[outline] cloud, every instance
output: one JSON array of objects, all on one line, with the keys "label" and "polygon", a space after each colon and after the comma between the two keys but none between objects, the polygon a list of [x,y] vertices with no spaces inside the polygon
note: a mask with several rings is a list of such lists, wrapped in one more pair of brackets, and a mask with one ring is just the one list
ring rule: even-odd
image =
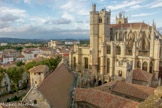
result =
[{"label": "cloud", "polygon": [[146,0],[127,0],[125,1],[124,1],[120,4],[113,6],[108,6],[107,8],[114,10],[120,9],[132,6],[136,5],[143,2],[144,1]]},{"label": "cloud", "polygon": [[160,3],[154,4],[150,7],[153,8],[162,7],[162,2],[158,2]]},{"label": "cloud", "polygon": [[45,24],[54,25],[52,24],[61,25],[66,25],[71,23],[72,21],[68,19],[62,18],[55,20],[49,20],[45,22]]},{"label": "cloud", "polygon": [[24,0],[24,3],[30,4],[31,3],[30,0]]},{"label": "cloud", "polygon": [[66,12],[64,12],[62,16],[62,18],[69,19],[70,20],[74,20],[74,16],[73,16]]},{"label": "cloud", "polygon": [[148,16],[153,14],[155,13],[140,13],[142,14],[130,15],[133,17],[137,17]]},{"label": "cloud", "polygon": [[136,9],[143,7],[139,5],[135,5],[129,8]]},{"label": "cloud", "polygon": [[0,14],[3,15],[10,14],[11,15],[25,17],[26,15],[26,11],[21,9],[17,9],[5,7],[0,7]]},{"label": "cloud", "polygon": [[55,22],[53,23],[58,24],[70,24],[71,22],[71,20],[62,18],[60,19],[59,19]]},{"label": "cloud", "polygon": [[39,26],[28,25],[20,28],[9,28],[1,30],[0,31],[0,37],[4,37],[4,36],[17,38],[21,38],[36,39],[89,39],[89,30],[81,29],[66,29],[54,28],[56,27],[50,28],[51,29],[45,27]]},{"label": "cloud", "polygon": [[62,8],[60,9],[64,9],[64,11],[67,11],[75,13],[73,14],[85,15],[89,15],[89,8],[88,1],[84,0],[86,1],[82,0],[70,0],[68,1],[60,7]]},{"label": "cloud", "polygon": [[85,23],[82,21],[75,21],[78,23]]},{"label": "cloud", "polygon": [[159,31],[162,35],[162,27],[160,27],[156,29]]},{"label": "cloud", "polygon": [[0,20],[6,22],[13,22],[19,19],[19,17],[17,16],[15,16],[11,14],[8,14],[4,15],[0,15]]},{"label": "cloud", "polygon": [[30,20],[35,22],[44,23],[47,21],[45,18],[37,17],[34,17],[30,18]]},{"label": "cloud", "polygon": [[0,29],[3,29],[9,27],[9,24],[5,22],[0,21]]}]

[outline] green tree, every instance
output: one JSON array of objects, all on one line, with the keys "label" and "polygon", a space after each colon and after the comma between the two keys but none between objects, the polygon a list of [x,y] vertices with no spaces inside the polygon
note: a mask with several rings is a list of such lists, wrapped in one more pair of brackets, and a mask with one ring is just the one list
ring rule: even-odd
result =
[{"label": "green tree", "polygon": [[25,64],[26,63],[21,62],[23,61],[18,61],[16,64],[17,66],[21,66]]},{"label": "green tree", "polygon": [[4,76],[5,69],[4,69],[0,67],[0,86],[1,88],[1,83],[5,75]]},{"label": "green tree", "polygon": [[29,72],[29,69],[34,68],[32,67],[36,66],[40,64],[36,62],[30,62],[26,64],[25,65],[25,71],[28,72]]},{"label": "green tree", "polygon": [[54,59],[55,58],[45,59],[39,62],[30,62],[26,64],[25,65],[25,71],[28,72],[30,71],[28,70],[34,67],[34,66],[43,65],[47,65],[49,68],[49,70],[54,70],[60,62],[61,61],[61,57],[59,56],[57,57]]},{"label": "green tree", "polygon": [[18,86],[19,82],[22,78],[22,75],[24,71],[22,68],[18,67],[10,67],[9,69],[8,67],[7,73],[10,79],[15,87],[16,91],[18,91]]}]

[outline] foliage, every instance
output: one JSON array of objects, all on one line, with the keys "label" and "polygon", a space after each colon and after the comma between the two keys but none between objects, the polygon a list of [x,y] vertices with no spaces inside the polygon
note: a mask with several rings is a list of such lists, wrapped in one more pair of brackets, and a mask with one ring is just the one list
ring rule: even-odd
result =
[{"label": "foliage", "polygon": [[28,72],[29,72],[29,69],[33,68],[33,67],[38,65],[38,63],[36,62],[30,62],[26,64],[25,65],[25,71]]},{"label": "foliage", "polygon": [[25,46],[25,48],[37,48],[37,46]]},{"label": "foliage", "polygon": [[61,60],[61,57],[57,56],[59,57],[57,57],[54,59],[55,58],[45,59],[39,62],[30,62],[26,64],[25,65],[25,71],[28,72],[30,71],[28,70],[35,66],[42,65],[47,65],[48,66],[50,70],[54,70],[57,66]]},{"label": "foliage", "polygon": [[22,79],[22,75],[24,71],[22,68],[18,67],[10,67],[9,69],[8,67],[7,73],[10,79],[15,87],[16,91],[18,91],[18,84],[21,79]]},{"label": "foliage", "polygon": [[22,86],[23,84],[23,88],[26,89],[28,84],[26,80],[24,80]]},{"label": "foliage", "polygon": [[91,42],[88,40],[80,40],[80,44],[89,44]]},{"label": "foliage", "polygon": [[14,46],[8,45],[6,46],[2,46],[0,47],[0,51],[7,49],[14,49],[20,51],[24,48],[22,47]]},{"label": "foliage", "polygon": [[1,86],[1,81],[2,81],[4,77],[4,73],[2,73],[6,71],[6,70],[0,67],[0,88]]},{"label": "foliage", "polygon": [[17,66],[21,66],[25,64],[24,62],[20,61],[19,60],[16,64]]}]

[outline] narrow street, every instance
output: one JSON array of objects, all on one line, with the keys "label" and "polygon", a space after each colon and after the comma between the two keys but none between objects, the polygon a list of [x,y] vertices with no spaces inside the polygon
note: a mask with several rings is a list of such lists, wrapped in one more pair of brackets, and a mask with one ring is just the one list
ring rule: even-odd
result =
[{"label": "narrow street", "polygon": [[15,96],[16,94],[17,97],[21,96],[26,93],[27,93],[29,89],[24,89],[26,90],[19,90],[17,95],[16,91],[15,93],[6,95],[7,96],[0,97],[0,102],[5,102],[6,100],[11,98]]}]

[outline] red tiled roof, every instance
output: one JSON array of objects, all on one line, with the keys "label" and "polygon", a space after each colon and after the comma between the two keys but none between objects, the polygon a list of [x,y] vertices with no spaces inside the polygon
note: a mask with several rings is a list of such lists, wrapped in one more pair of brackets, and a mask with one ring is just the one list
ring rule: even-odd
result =
[{"label": "red tiled roof", "polygon": [[127,95],[134,97],[136,97],[142,99],[146,99],[148,96],[153,94],[155,89],[155,88],[145,86],[134,84],[121,81],[117,81],[116,85],[115,86],[112,90],[114,92],[116,92]]},{"label": "red tiled roof", "polygon": [[133,70],[133,80],[137,80],[144,81],[148,82],[152,80],[152,74],[143,70],[142,70],[138,68],[137,68]]},{"label": "red tiled roof", "polygon": [[133,28],[138,27],[142,26],[140,27],[148,27],[150,25],[143,23],[128,23],[126,24],[112,24],[111,23],[110,28],[122,28],[120,27],[125,28],[130,28],[131,25],[132,27]]},{"label": "red tiled roof", "polygon": [[112,81],[114,82],[111,82],[104,84],[100,86],[95,87],[94,89],[100,90],[106,92],[111,93],[111,89],[108,88],[113,87],[116,85],[117,81]]},{"label": "red tiled roof", "polygon": [[[110,93],[113,92],[117,92],[122,94],[131,96],[142,99],[146,99],[148,96],[153,94],[155,89],[155,88],[144,86],[135,84],[129,83],[122,81],[115,81],[113,82],[104,84],[100,86],[96,87],[95,88],[95,89]],[[110,88],[112,89],[109,89]]]},{"label": "red tiled roof", "polygon": [[38,72],[45,72],[49,71],[49,67],[45,65],[39,65],[37,66],[36,66],[30,69],[29,72],[35,72],[33,73]]},{"label": "red tiled roof", "polygon": [[138,105],[138,103],[133,101],[122,98],[118,96],[113,95],[109,93],[104,92],[94,89],[92,89],[88,88],[90,89],[80,88],[76,88],[74,92],[74,101],[77,102],[86,102],[95,106],[102,108],[136,108]]},{"label": "red tiled roof", "polygon": [[63,54],[63,57],[68,57],[70,55],[68,54]]},{"label": "red tiled roof", "polygon": [[55,70],[55,71],[50,74],[42,83],[38,88],[39,91],[43,94],[53,107],[58,108],[68,108],[70,101],[70,94],[72,86],[73,81],[73,77],[74,78],[72,74],[64,64],[60,64]]},{"label": "red tiled roof", "polygon": [[16,57],[18,58],[24,58],[24,56],[23,55],[19,55],[19,56]]}]

